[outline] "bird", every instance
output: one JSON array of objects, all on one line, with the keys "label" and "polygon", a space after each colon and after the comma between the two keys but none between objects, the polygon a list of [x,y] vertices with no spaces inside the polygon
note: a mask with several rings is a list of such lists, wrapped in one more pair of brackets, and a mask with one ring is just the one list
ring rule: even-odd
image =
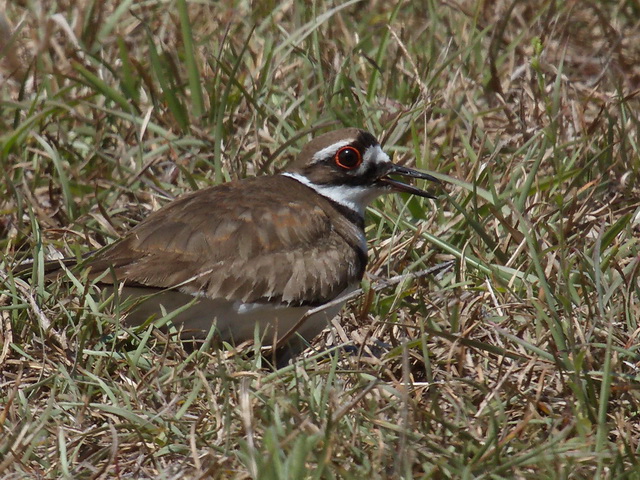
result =
[{"label": "bird", "polygon": [[438,179],[430,174],[393,163],[373,134],[359,128],[343,128],[317,136],[304,146],[295,160],[283,173],[253,177],[210,186],[182,196],[149,215],[115,242],[87,258],[82,264],[99,288],[122,299],[130,299],[134,305],[123,320],[127,326],[139,326],[168,314],[182,341],[204,340],[213,328],[215,340],[236,345],[259,338],[264,346],[274,346],[287,335],[279,362],[292,360],[319,334],[340,311],[344,303],[340,298],[358,288],[365,272],[368,257],[365,230],[365,210],[372,200],[385,193],[402,192],[428,198],[437,198],[432,194],[395,177],[416,178],[438,183]]}]

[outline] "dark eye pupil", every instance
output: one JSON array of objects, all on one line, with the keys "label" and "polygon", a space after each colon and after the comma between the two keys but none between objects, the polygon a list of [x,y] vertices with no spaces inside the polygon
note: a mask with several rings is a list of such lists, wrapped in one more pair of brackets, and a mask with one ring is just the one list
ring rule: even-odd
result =
[{"label": "dark eye pupil", "polygon": [[347,168],[352,168],[358,165],[359,159],[359,155],[355,150],[351,149],[343,149],[339,154],[339,161],[341,165]]}]

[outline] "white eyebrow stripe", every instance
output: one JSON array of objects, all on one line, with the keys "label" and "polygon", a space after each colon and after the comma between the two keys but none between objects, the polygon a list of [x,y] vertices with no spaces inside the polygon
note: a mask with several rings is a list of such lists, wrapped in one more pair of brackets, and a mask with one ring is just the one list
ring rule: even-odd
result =
[{"label": "white eyebrow stripe", "polygon": [[356,140],[354,139],[347,139],[335,143],[323,149],[316,152],[313,156],[311,163],[315,163],[324,159],[328,157],[332,157],[336,154],[339,149],[352,143]]}]

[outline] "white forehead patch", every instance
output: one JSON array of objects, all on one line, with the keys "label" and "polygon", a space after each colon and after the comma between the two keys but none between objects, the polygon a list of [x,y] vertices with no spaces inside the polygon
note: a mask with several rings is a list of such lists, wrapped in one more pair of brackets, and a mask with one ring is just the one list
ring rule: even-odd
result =
[{"label": "white forehead patch", "polygon": [[354,139],[346,139],[335,143],[323,149],[318,151],[314,154],[312,159],[312,163],[315,163],[324,159],[328,157],[332,157],[336,154],[339,149],[352,143],[356,140]]},{"label": "white forehead patch", "polygon": [[379,145],[368,146],[364,153],[361,165],[354,171],[356,176],[365,174],[365,172],[369,169],[371,165],[379,165],[387,163],[391,163],[389,156],[385,153]]},{"label": "white forehead patch", "polygon": [[391,161],[389,157],[382,149],[380,145],[375,145],[367,148],[364,154],[362,163],[367,165],[371,163],[379,164],[390,163]]}]

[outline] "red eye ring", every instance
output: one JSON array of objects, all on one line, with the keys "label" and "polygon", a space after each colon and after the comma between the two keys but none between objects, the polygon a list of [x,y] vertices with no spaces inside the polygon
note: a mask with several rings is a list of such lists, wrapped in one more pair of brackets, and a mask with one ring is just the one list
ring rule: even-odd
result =
[{"label": "red eye ring", "polygon": [[351,146],[344,146],[339,149],[334,156],[334,160],[337,166],[347,170],[352,170],[357,168],[361,165],[362,161],[362,157],[360,152],[355,148]]}]

